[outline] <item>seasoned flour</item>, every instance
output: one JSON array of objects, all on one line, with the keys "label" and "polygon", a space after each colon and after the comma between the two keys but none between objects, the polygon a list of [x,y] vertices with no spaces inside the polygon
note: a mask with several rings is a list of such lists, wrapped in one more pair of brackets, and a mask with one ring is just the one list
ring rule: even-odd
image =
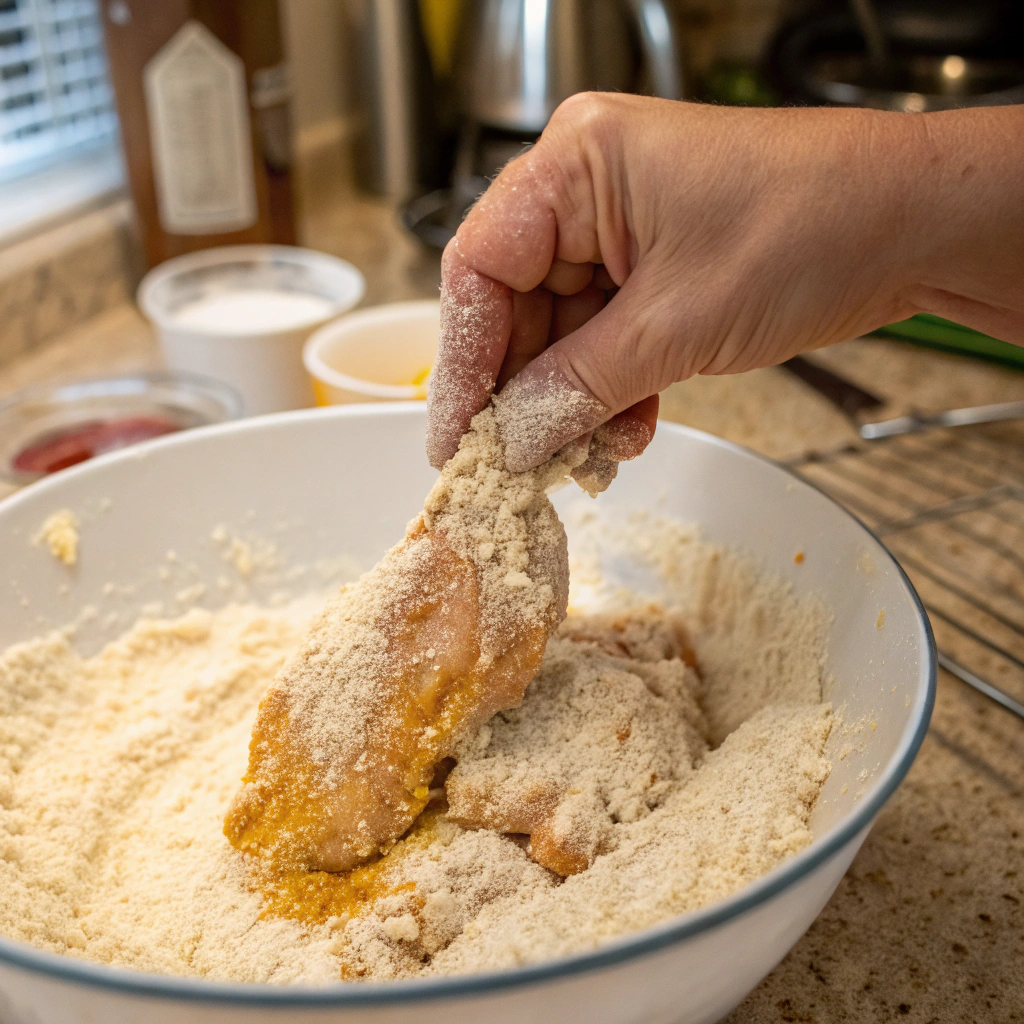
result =
[{"label": "seasoned flour", "polygon": [[[343,978],[382,979],[494,969],[592,948],[604,941],[721,899],[809,844],[808,815],[830,768],[823,752],[832,717],[821,696],[827,616],[736,555],[698,540],[693,529],[652,520],[609,531],[596,521],[575,534],[584,539],[574,553],[572,610],[520,708],[500,715],[463,743],[445,795],[441,779],[424,819],[387,856],[353,875],[350,909],[294,920],[253,890],[247,861],[222,834],[222,819],[244,769],[256,705],[286,658],[297,648],[320,601],[309,598],[275,610],[233,605],[214,613],[196,610],[175,621],[144,621],[91,659],[81,659],[59,632],[12,648],[0,655],[0,933],[54,952],[146,971],[238,981],[327,983]],[[533,794],[545,802],[554,832],[572,836],[580,858],[566,878],[528,857],[523,836],[509,833]],[[612,551],[644,562],[665,581],[659,609],[624,591],[602,592],[598,559]]]}]

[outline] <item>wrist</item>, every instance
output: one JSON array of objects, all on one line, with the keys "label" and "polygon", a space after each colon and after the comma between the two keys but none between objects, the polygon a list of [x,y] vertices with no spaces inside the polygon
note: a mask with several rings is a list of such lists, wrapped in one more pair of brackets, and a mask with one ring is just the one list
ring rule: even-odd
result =
[{"label": "wrist", "polygon": [[913,197],[904,234],[908,253],[907,303],[916,311],[936,312],[1003,337],[1014,333],[1013,322],[1024,317],[1024,192],[1019,187],[1020,169],[1024,164],[1024,107],[1005,107],[953,111],[924,115],[905,115],[914,157],[912,166],[904,168],[906,187]]}]

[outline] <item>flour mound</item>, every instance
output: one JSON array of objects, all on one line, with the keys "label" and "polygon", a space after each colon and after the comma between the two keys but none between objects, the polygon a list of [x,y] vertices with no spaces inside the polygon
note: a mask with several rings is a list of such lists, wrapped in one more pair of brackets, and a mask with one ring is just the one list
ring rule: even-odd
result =
[{"label": "flour mound", "polygon": [[[458,763],[445,782],[451,818],[467,826],[531,835],[530,855],[562,876],[589,868],[597,856],[614,848],[618,841],[616,824],[636,822],[662,803],[669,793],[689,776],[705,750],[707,728],[698,704],[701,688],[698,674],[678,656],[663,614],[649,608],[647,624],[636,614],[612,623],[569,617],[562,630],[567,635],[550,641],[543,667],[518,708],[497,714],[476,738],[477,743],[458,752]],[[622,636],[631,636],[633,649],[647,659],[624,655]]]},{"label": "flour mound", "polygon": [[[137,970],[224,981],[312,984],[438,976],[507,968],[583,951],[726,898],[810,844],[809,817],[830,767],[824,748],[833,719],[822,697],[828,615],[745,557],[701,540],[697,529],[649,517],[609,524],[596,517],[573,528],[573,605],[521,707],[463,735],[453,752],[461,761],[449,777],[454,808],[459,773],[511,814],[531,786],[554,794],[555,838],[580,835],[588,866],[564,878],[532,858],[525,835],[461,824],[447,813],[444,784],[435,782],[427,810],[407,837],[371,866],[380,883],[346,912],[305,921],[274,911],[253,884],[248,859],[223,837],[220,825],[244,768],[256,708],[282,667],[304,651],[316,596],[280,609],[234,606],[168,621],[145,620],[94,656],[84,657],[58,632],[0,652],[0,933],[54,953]],[[659,582],[658,600],[602,583],[607,558],[649,568]],[[452,495],[440,491],[429,515],[455,515]],[[508,558],[519,549],[509,533]]]}]

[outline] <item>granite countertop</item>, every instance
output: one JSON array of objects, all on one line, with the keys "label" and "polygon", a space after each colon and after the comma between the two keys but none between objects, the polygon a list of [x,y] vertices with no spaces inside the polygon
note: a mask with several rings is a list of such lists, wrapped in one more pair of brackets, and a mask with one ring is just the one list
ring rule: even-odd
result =
[{"label": "granite countertop", "polygon": [[[933,723],[912,771],[883,812],[839,888],[811,929],[777,968],[727,1020],[732,1024],[903,1020],[925,1022],[1024,1021],[1024,724],[952,677],[941,672]],[[773,368],[730,377],[701,378],[670,388],[663,396],[662,417],[705,429],[782,460],[854,441],[853,426],[826,401],[783,370]],[[912,405],[927,410],[1024,398],[1024,373],[883,340],[860,339],[815,354],[813,358],[892,401],[878,416],[894,415]],[[440,261],[403,235],[389,206],[350,195],[308,217],[304,243],[352,260],[365,272],[368,282],[367,303],[436,295]],[[159,366],[159,352],[151,330],[133,306],[126,304],[106,312],[50,344],[0,368],[0,398],[26,384],[49,378]]]}]

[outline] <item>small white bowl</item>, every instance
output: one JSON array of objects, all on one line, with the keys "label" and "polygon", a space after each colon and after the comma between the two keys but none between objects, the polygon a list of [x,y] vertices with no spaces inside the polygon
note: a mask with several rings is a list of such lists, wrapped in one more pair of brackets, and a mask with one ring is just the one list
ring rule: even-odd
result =
[{"label": "small white bowl", "polygon": [[321,406],[367,402],[421,400],[426,398],[429,373],[436,356],[440,326],[440,304],[438,299],[392,303],[368,308],[342,317],[322,327],[310,336],[303,349],[303,362],[312,379],[317,404]]},{"label": "small white bowl", "polygon": [[313,330],[357,305],[365,291],[365,279],[353,265],[326,254],[290,246],[248,245],[208,249],[169,260],[148,273],[138,289],[138,302],[145,315],[156,325],[165,359],[171,368],[209,375],[231,385],[242,395],[248,415],[290,410],[313,405],[313,393],[301,359],[302,346]]}]

